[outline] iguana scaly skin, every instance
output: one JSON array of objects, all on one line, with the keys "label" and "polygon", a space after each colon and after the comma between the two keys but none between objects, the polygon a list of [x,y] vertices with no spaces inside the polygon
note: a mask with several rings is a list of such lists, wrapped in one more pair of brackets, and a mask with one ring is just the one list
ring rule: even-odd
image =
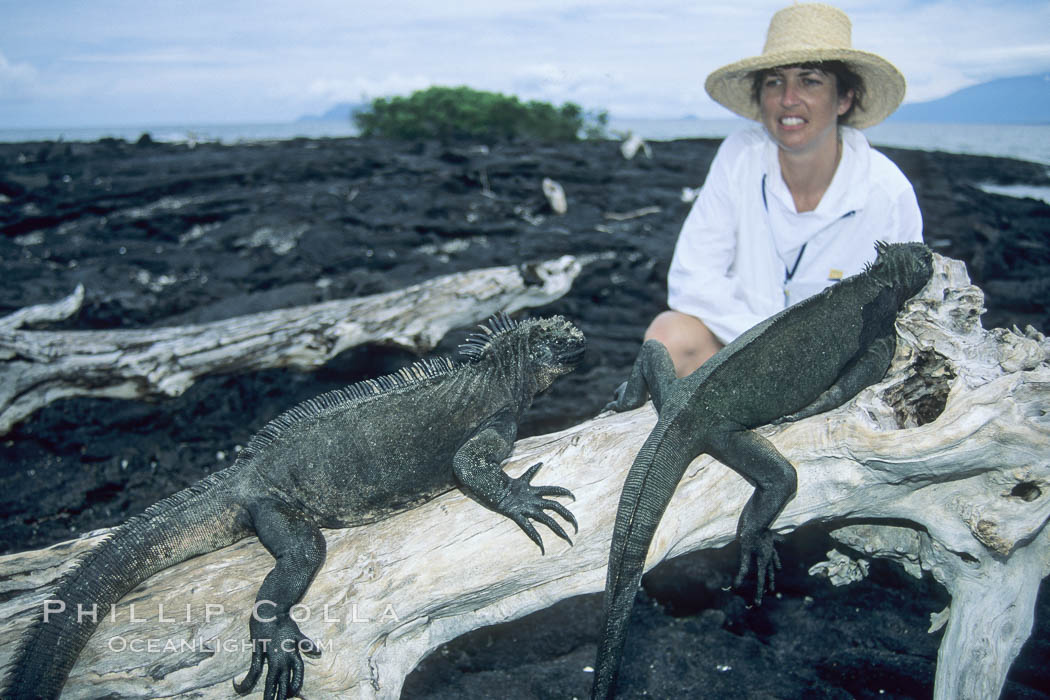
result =
[{"label": "iguana scaly skin", "polygon": [[502,472],[501,463],[511,452],[519,421],[535,396],[578,365],[586,345],[581,331],[561,317],[515,322],[501,314],[461,346],[465,361],[425,360],[391,375],[322,394],[283,413],[264,427],[229,467],[162,501],[119,527],[64,577],[52,599],[64,602],[66,612],[39,619],[27,632],[0,694],[3,698],[56,698],[75,660],[96,626],[88,616],[76,621],[77,604],[107,610],[142,580],[189,557],[221,548],[254,533],[277,561],[256,594],[261,613],[249,621],[254,650],[248,675],[233,687],[242,695],[254,689],[264,665],[268,665],[264,691],[266,699],[297,696],[303,684],[302,648],[309,656],[319,653],[288,614],[301,599],[325,559],[325,540],[319,528],[343,528],[374,522],[422,503],[459,484],[488,507],[514,520],[543,551],[542,539],[530,520],[540,522],[568,541],[565,531],[546,511],[552,511],[577,527],[571,512],[549,496],[571,496],[563,487],[530,485],[539,463],[515,480]]},{"label": "iguana scaly skin", "polygon": [[755,325],[688,376],[677,380],[671,358],[662,344],[651,339],[644,344],[630,376],[609,408],[620,411],[638,408],[650,393],[660,418],[631,466],[622,492],[615,523],[607,575],[603,636],[598,651],[593,697],[604,698],[612,695],[625,641],[627,623],[651,539],[688,464],[705,452],[745,477],[755,488],[738,521],[740,560],[734,585],[740,586],[755,558],[757,579],[756,602],[760,602],[767,583],[772,590],[774,569],[780,567],[769,526],[796,490],[796,471],[771,443],[751,429],[770,423],[797,420],[836,408],[885,375],[895,351],[895,317],[904,304],[926,284],[932,273],[932,254],[922,243],[877,245],[877,260],[862,272]]}]

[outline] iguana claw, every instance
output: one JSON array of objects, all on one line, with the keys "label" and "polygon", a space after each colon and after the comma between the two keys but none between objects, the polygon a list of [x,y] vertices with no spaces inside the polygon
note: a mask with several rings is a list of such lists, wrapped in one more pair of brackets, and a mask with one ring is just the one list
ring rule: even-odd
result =
[{"label": "iguana claw", "polygon": [[240,695],[246,695],[253,690],[261,674],[264,663],[268,667],[264,687],[264,700],[284,700],[298,695],[302,687],[304,672],[304,666],[300,653],[313,658],[319,657],[321,652],[315,643],[302,634],[294,621],[285,615],[263,621],[254,616],[250,624],[253,643],[253,652],[249,671],[241,682],[233,681],[234,690]]},{"label": "iguana claw", "polygon": [[563,496],[575,499],[571,491],[562,487],[554,486],[532,486],[530,482],[543,463],[538,461],[519,477],[511,479],[507,493],[500,502],[498,508],[520,527],[540,548],[541,554],[545,553],[542,538],[529,519],[542,523],[558,536],[572,545],[572,540],[557,521],[544,511],[550,510],[558,514],[573,526],[574,533],[578,533],[578,524],[571,512],[562,504],[546,497],[553,496]]},{"label": "iguana claw", "polygon": [[766,590],[772,592],[775,588],[775,571],[783,567],[774,546],[774,536],[771,530],[764,530],[753,537],[742,537],[740,543],[740,555],[738,572],[734,580],[734,587],[739,588],[750,571],[752,556],[755,560],[756,566],[756,588],[754,601],[756,605],[761,605],[763,595]]}]

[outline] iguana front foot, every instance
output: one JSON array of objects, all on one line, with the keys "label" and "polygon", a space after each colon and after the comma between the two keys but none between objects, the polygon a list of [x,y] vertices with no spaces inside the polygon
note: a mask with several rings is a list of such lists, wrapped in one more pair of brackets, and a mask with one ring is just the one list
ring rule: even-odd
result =
[{"label": "iguana front foot", "polygon": [[628,384],[627,380],[618,386],[614,392],[613,400],[606,404],[601,413],[608,412],[622,412],[630,409],[624,405],[624,398]]},{"label": "iguana front foot", "polygon": [[530,521],[532,519],[544,524],[557,535],[572,545],[572,541],[563,529],[545,510],[552,510],[571,524],[574,529],[574,533],[578,533],[578,526],[575,518],[569,510],[560,503],[545,497],[552,496],[566,496],[576,500],[572,493],[567,489],[555,486],[532,486],[530,482],[543,463],[537,462],[518,478],[511,478],[507,492],[496,506],[497,511],[505,515],[518,525],[540,548],[541,554],[545,553],[542,538]]},{"label": "iguana front foot", "polygon": [[774,535],[772,531],[766,529],[752,535],[740,535],[740,554],[738,571],[734,581],[734,587],[739,588],[750,571],[752,557],[756,565],[756,588],[754,601],[756,605],[761,605],[763,595],[766,590],[772,592],[775,587],[775,571],[783,567],[774,546]]},{"label": "iguana front foot", "polygon": [[257,611],[253,615],[250,626],[253,649],[252,659],[248,673],[240,683],[234,681],[234,689],[240,695],[246,695],[254,689],[262,670],[263,664],[267,664],[267,673],[264,686],[264,700],[281,700],[298,696],[303,684],[304,666],[300,652],[312,658],[319,657],[321,653],[316,644],[302,634],[297,625],[287,614],[260,619]]}]

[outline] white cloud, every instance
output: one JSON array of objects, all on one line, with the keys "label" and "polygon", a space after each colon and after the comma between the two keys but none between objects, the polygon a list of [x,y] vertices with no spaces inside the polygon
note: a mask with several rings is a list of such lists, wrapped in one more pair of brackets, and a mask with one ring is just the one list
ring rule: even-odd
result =
[{"label": "white cloud", "polygon": [[217,65],[221,66],[242,64],[260,58],[260,53],[254,50],[218,47],[207,47],[171,46],[139,50],[114,50],[89,53],[73,53],[64,58],[71,63],[101,68],[107,65],[116,67],[125,66],[174,66]]},{"label": "white cloud", "polygon": [[593,70],[588,68],[578,69],[554,63],[541,63],[515,67],[509,77],[509,91],[528,99],[537,99],[542,98],[558,102],[575,101],[607,95],[623,89],[622,81],[617,80],[609,71]]},{"label": "white cloud", "polygon": [[[318,78],[310,81],[306,89],[306,94],[313,98],[330,103],[341,102],[357,102],[363,98],[367,100],[382,96],[395,95],[406,95],[417,90],[423,89],[433,84],[432,80],[420,74],[412,75],[402,75],[398,73],[393,73],[380,78],[376,77],[360,76],[348,79],[338,78]],[[301,92],[301,88],[289,86],[288,94]]]},{"label": "white cloud", "polygon": [[8,60],[4,54],[0,51],[0,94],[21,92],[31,87],[37,79],[37,71],[31,64],[22,62],[13,63]]}]

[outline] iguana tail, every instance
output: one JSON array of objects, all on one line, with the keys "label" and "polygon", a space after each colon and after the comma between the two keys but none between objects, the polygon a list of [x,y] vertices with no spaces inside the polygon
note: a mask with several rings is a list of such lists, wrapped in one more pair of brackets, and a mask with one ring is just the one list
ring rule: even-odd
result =
[{"label": "iguana tail", "polygon": [[621,494],[612,539],[605,592],[603,633],[598,649],[592,697],[596,699],[611,697],[620,665],[628,623],[636,592],[640,584],[648,550],[658,525],[691,458],[686,447],[673,438],[681,432],[677,430],[668,430],[668,425],[661,420],[654,429],[638,454],[628,474]]},{"label": "iguana tail", "polygon": [[157,503],[115,529],[108,538],[86,553],[73,569],[60,579],[57,590],[43,604],[40,616],[27,630],[2,686],[1,696],[9,700],[36,698],[57,698],[76,659],[101,620],[109,613],[110,607],[138,584],[158,572],[191,557],[229,545],[251,533],[249,522],[241,509],[233,502],[230,486],[240,468],[234,466],[211,475],[182,491]]}]

